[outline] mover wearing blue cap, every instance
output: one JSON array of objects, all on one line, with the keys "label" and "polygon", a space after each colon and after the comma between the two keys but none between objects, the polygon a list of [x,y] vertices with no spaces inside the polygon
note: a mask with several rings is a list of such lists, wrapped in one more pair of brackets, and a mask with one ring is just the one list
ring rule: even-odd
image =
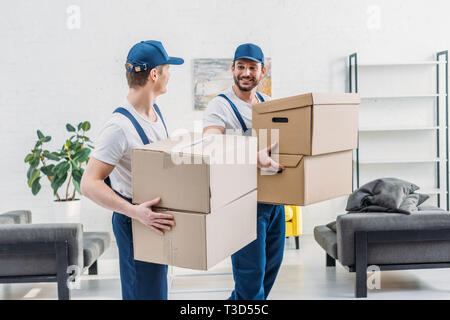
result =
[{"label": "mover wearing blue cap", "polygon": [[[285,235],[285,217],[284,206],[258,203],[257,208],[257,239],[231,256],[235,286],[229,299],[234,300],[266,300],[277,276],[283,258]],[[235,52],[231,70],[235,83],[229,88],[210,101],[204,113],[203,122],[203,133],[225,134],[230,132],[234,133],[238,130],[244,135],[252,135],[252,105],[261,102],[268,101],[270,97],[257,91],[257,86],[266,73],[266,68],[264,64],[264,55],[260,47],[254,44],[248,43],[237,46]],[[258,167],[274,171],[278,171],[284,169],[281,165],[270,158],[269,154],[274,145],[258,152]]]},{"label": "mover wearing blue cap", "polygon": [[119,252],[120,274],[123,300],[146,299],[167,299],[167,266],[134,260],[131,219],[135,218],[155,232],[163,234],[165,230],[170,230],[175,223],[172,215],[153,211],[151,207],[160,203],[160,198],[152,199],[139,205],[133,205],[131,201],[132,196],[131,175],[131,150],[136,147],[168,138],[168,133],[161,112],[156,102],[157,97],[166,92],[169,79],[169,65],[183,65],[184,59],[169,56],[160,41],[151,40],[138,42],[130,49],[125,63],[126,77],[129,88],[129,93],[120,106],[116,109],[100,131],[95,143],[95,148],[82,177],[81,184],[81,190],[84,195],[98,204],[110,210],[114,211],[112,219],[113,229]]}]

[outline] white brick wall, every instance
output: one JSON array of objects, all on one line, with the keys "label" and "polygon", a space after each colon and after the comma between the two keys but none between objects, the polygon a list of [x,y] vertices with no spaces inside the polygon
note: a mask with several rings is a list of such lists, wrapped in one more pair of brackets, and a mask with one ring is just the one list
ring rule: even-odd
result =
[{"label": "white brick wall", "polygon": [[[210,0],[179,1],[175,0],[133,1],[82,0],[66,1],[46,0],[32,1],[18,0],[0,2],[0,136],[2,177],[0,181],[0,212],[19,208],[32,209],[36,221],[44,220],[46,214],[51,208],[52,195],[48,184],[44,183],[39,196],[33,197],[26,184],[26,166],[22,160],[34,143],[37,128],[53,137],[53,145],[62,145],[65,135],[65,124],[88,120],[93,124],[90,134],[93,138],[112,110],[120,104],[126,94],[126,84],[123,67],[128,48],[139,40],[159,39],[164,43],[169,54],[185,58],[185,65],[171,68],[172,77],[169,86],[169,92],[158,101],[163,110],[170,132],[180,127],[192,129],[194,120],[201,120],[202,113],[193,111],[192,76],[192,58],[231,57],[237,44],[244,42],[257,42],[273,62],[273,97],[279,97],[310,91],[343,91],[345,87],[345,56],[356,50],[362,55],[378,58],[389,58],[417,60],[430,59],[435,51],[450,48],[450,39],[444,35],[450,26],[447,14],[449,7],[446,1],[393,1],[329,0],[307,1],[281,0],[276,1],[262,0],[240,1]],[[311,233],[314,224],[326,222],[342,210],[345,201],[338,200],[305,209],[305,233]],[[110,230],[110,213],[85,200],[82,205],[85,229]],[[66,11],[71,4],[81,9],[81,28],[72,30],[66,26],[69,15]],[[368,8],[375,5],[380,7],[380,29],[370,23],[373,14]]]}]

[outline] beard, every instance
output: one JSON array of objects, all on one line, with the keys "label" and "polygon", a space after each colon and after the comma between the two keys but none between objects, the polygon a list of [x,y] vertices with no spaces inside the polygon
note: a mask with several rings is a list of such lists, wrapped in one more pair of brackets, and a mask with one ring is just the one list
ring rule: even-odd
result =
[{"label": "beard", "polygon": [[254,88],[259,84],[259,80],[258,80],[255,78],[251,78],[249,79],[253,80],[253,84],[248,86],[244,87],[239,84],[239,80],[242,79],[243,79],[243,77],[239,78],[235,76],[233,76],[234,80],[235,83],[238,88],[242,91],[250,91]]}]

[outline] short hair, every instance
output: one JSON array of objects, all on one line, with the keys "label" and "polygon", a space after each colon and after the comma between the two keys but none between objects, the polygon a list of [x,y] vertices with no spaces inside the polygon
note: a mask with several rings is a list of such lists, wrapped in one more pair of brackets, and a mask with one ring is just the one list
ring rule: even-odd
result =
[{"label": "short hair", "polygon": [[[128,84],[129,88],[135,88],[142,87],[146,85],[148,81],[148,77],[151,70],[152,69],[148,70],[145,70],[137,72],[132,72],[126,71],[126,77]],[[160,65],[153,68],[157,70],[159,74],[161,74],[163,69],[163,65]]]}]

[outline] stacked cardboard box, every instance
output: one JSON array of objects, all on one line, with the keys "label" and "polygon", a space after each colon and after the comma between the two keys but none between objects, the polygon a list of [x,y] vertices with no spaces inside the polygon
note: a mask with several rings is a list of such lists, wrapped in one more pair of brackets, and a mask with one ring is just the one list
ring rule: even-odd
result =
[{"label": "stacked cardboard box", "polygon": [[267,172],[258,169],[258,200],[259,202],[302,206],[352,193],[352,149],[357,149],[359,95],[346,93],[309,93],[286,98],[273,100],[253,105],[253,134],[258,137],[258,150],[271,145],[274,141],[279,143],[272,153],[272,158],[285,166],[285,170],[280,173]]},{"label": "stacked cardboard box", "polygon": [[134,248],[134,256],[136,260],[165,264],[193,269],[206,270],[246,245],[256,239],[257,178],[256,157],[257,152],[256,138],[252,137],[217,135],[202,136],[191,133],[137,148],[132,150],[132,175],[133,203],[139,204],[161,196],[161,201],[155,210],[173,214],[176,224],[172,229],[161,236],[136,220],[132,221]]}]

